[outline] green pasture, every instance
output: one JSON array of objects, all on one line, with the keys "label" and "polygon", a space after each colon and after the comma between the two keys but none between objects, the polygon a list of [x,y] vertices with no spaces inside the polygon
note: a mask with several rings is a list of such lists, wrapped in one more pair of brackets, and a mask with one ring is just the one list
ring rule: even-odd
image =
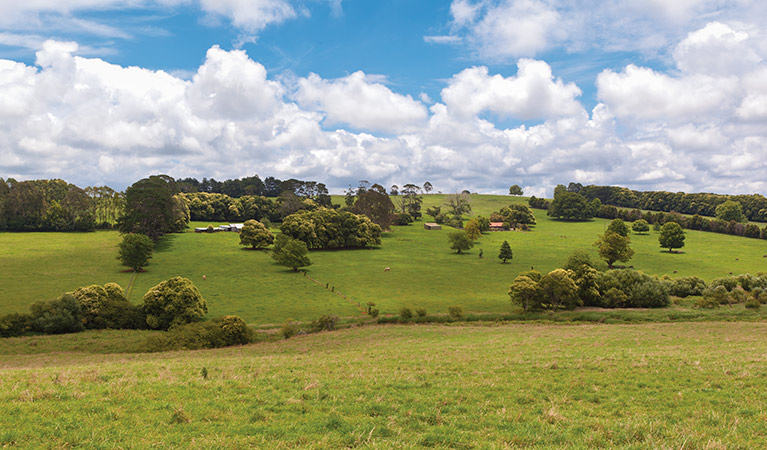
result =
[{"label": "green pasture", "polygon": [[[358,306],[373,301],[382,313],[396,313],[403,306],[426,308],[429,313],[446,313],[448,306],[462,306],[466,312],[504,312],[509,310],[507,288],[519,272],[533,268],[545,272],[561,266],[574,249],[584,249],[598,257],[592,244],[610,221],[598,219],[587,222],[567,222],[550,220],[542,210],[534,210],[539,224],[528,232],[515,231],[485,233],[469,253],[458,255],[450,251],[447,235],[452,229],[448,227],[438,231],[423,230],[423,220],[406,227],[394,227],[382,237],[382,246],[372,249],[311,252],[312,266],[308,267],[306,277],[274,264],[267,251],[255,251],[241,248],[237,233],[196,234],[190,231],[163,237],[146,272],[139,274],[130,290],[130,299],[137,303],[150,287],[172,276],[184,276],[193,280],[209,303],[210,315],[238,314],[253,324],[279,324],[287,319],[310,320],[327,313],[348,317],[360,314]],[[0,314],[25,310],[32,301],[51,298],[84,285],[114,281],[126,288],[131,274],[123,272],[115,258],[119,235],[115,232],[90,233],[1,233],[0,240],[3,256],[0,260]],[[749,238],[686,230],[686,244],[681,253],[671,254],[658,247],[658,233],[631,236],[635,256],[628,264],[649,274],[677,276],[699,276],[708,281],[720,276],[767,270],[767,242]],[[472,216],[489,214],[512,202],[526,202],[526,198],[472,194]],[[509,264],[500,264],[497,254],[503,240],[509,241],[515,257]],[[425,195],[423,208],[444,203],[445,195]],[[478,258],[480,248],[485,258]],[[193,223],[192,227],[208,223]]]},{"label": "green pasture", "polygon": [[76,352],[7,356],[0,359],[0,448],[35,448],[140,449],[147,448],[227,449],[251,448],[296,449],[361,448],[389,449],[442,448],[479,449],[543,448],[555,449],[762,449],[767,438],[766,323],[680,323],[676,324],[609,325],[397,326],[357,328],[221,350],[135,355],[101,355]]}]

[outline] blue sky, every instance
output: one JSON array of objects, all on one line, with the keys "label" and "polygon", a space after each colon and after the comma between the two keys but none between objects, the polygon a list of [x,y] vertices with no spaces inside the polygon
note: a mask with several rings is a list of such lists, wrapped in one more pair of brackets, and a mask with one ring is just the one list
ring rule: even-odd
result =
[{"label": "blue sky", "polygon": [[767,39],[762,25],[767,14],[756,0],[602,0],[391,0],[384,2],[365,0],[40,0],[27,4],[0,4],[0,141],[0,177],[23,179],[60,177],[80,185],[105,184],[121,188],[149,174],[225,178],[253,175],[317,179],[338,190],[363,178],[387,185],[430,180],[439,191],[470,190],[503,193],[510,184],[521,184],[529,194],[550,195],[556,183],[621,184],[641,189],[765,193],[764,168],[767,139]]}]

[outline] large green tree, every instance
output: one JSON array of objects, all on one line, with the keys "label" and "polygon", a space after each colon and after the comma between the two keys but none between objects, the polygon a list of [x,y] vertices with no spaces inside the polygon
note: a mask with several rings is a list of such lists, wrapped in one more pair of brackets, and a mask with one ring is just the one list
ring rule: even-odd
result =
[{"label": "large green tree", "polygon": [[149,328],[154,329],[166,330],[173,326],[201,320],[208,311],[207,303],[193,283],[189,279],[181,277],[175,277],[160,283],[149,289],[143,298],[142,310],[146,316],[146,322]]},{"label": "large green tree", "polygon": [[124,233],[139,233],[144,234],[155,240],[166,233],[183,231],[190,219],[188,206],[185,198],[181,196],[173,178],[165,175],[154,175],[138,181],[127,189],[125,195],[125,209],[124,214],[118,221],[118,229]]},{"label": "large green tree", "polygon": [[448,238],[451,245],[451,249],[456,251],[459,255],[462,251],[471,249],[474,245],[473,241],[468,237],[466,231],[455,231],[448,234]]},{"label": "large green tree", "polygon": [[272,251],[272,258],[279,264],[290,268],[296,272],[299,268],[311,265],[311,262],[308,256],[308,250],[306,244],[302,241],[291,238],[284,234],[279,234],[276,239],[275,245]]},{"label": "large green tree", "polygon": [[743,212],[742,206],[739,202],[731,200],[727,200],[716,207],[715,212],[717,218],[728,222],[733,220],[741,223],[746,221],[746,218]]},{"label": "large green tree", "polygon": [[543,298],[543,305],[551,309],[571,309],[582,304],[578,294],[578,288],[573,278],[574,276],[573,272],[563,269],[555,269],[542,277],[538,284],[541,289]]},{"label": "large green tree", "polygon": [[519,196],[523,195],[523,191],[519,185],[515,184],[509,187],[509,195]]},{"label": "large green tree", "polygon": [[134,233],[124,234],[118,246],[118,258],[122,264],[133,269],[135,271],[139,271],[148,265],[148,260],[152,258],[154,247],[153,241],[146,235]]},{"label": "large green tree", "polygon": [[350,212],[324,208],[320,207],[312,211],[301,211],[285,218],[280,228],[281,232],[292,238],[303,241],[309,249],[356,248],[362,248],[381,244],[381,227],[373,222],[366,216],[354,214]]},{"label": "large green tree", "polygon": [[373,184],[370,188],[358,195],[354,204],[354,212],[358,214],[362,214],[368,217],[373,222],[377,224],[384,230],[388,230],[391,224],[395,208],[393,203],[383,187],[378,184]]},{"label": "large green tree", "polygon": [[660,247],[669,249],[669,252],[673,252],[674,249],[682,248],[684,245],[685,236],[684,231],[678,223],[672,222],[668,222],[661,227],[659,238]]},{"label": "large green tree", "polygon": [[511,302],[516,305],[521,306],[525,311],[536,310],[542,308],[543,292],[538,283],[538,281],[528,276],[520,274],[515,279],[508,292]]},{"label": "large green tree", "polygon": [[607,231],[613,232],[625,237],[625,236],[629,236],[630,232],[628,225],[621,219],[616,218],[610,222],[609,227],[608,225]]},{"label": "large green tree", "polygon": [[269,229],[261,223],[255,220],[248,220],[243,225],[243,227],[240,233],[240,245],[250,246],[254,249],[261,249],[266,248],[274,242],[274,236]]},{"label": "large green tree", "polygon": [[551,203],[546,215],[559,219],[570,220],[587,220],[594,217],[595,212],[587,200],[579,194],[572,192],[567,192],[564,188],[557,192],[554,199]]},{"label": "large green tree", "polygon": [[608,230],[604,235],[600,235],[599,238],[593,245],[597,247],[600,255],[607,263],[610,269],[616,261],[626,262],[633,257],[634,251],[630,247],[630,238]]}]

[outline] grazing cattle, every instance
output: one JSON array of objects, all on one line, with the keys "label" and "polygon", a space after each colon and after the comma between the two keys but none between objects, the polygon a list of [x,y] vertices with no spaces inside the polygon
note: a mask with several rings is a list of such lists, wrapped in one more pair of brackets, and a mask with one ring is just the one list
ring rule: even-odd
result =
[{"label": "grazing cattle", "polygon": [[384,267],[384,272],[387,272],[391,270],[390,267],[386,267],[385,269]]}]

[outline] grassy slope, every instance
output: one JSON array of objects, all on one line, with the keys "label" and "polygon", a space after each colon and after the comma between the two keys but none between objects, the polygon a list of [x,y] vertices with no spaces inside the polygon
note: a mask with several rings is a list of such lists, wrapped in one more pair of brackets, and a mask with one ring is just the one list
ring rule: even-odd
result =
[{"label": "grassy slope", "polygon": [[685,323],[632,325],[397,326],[354,329],[223,350],[144,355],[52,354],[34,358],[13,355],[0,359],[0,447],[25,448],[341,448],[491,448],[740,449],[761,448],[767,438],[767,371],[764,364],[766,323]]},{"label": "grassy slope", "polygon": [[[362,305],[372,300],[383,313],[395,313],[404,305],[424,307],[431,313],[446,312],[448,306],[460,305],[467,311],[503,312],[509,310],[507,289],[516,274],[531,267],[545,272],[560,266],[573,249],[586,249],[597,257],[593,242],[610,221],[599,219],[581,224],[549,220],[543,211],[535,210],[539,223],[532,232],[486,233],[468,254],[457,255],[450,252],[447,235],[451,229],[425,231],[420,221],[408,227],[395,227],[385,235],[379,249],[311,252],[309,275],[321,281],[321,286],[275,265],[266,252],[241,249],[235,233],[196,234],[191,232],[168,236],[159,248],[146,272],[138,275],[130,300],[137,302],[148,288],[172,276],[186,276],[194,281],[208,301],[212,315],[238,314],[252,323],[280,323],[286,319],[311,320],[327,312],[349,317],[359,313],[356,306],[322,286],[327,284]],[[11,247],[13,258],[0,258],[0,284],[4,291],[0,299],[0,314],[25,310],[29,303],[41,298],[52,298],[66,290],[97,282],[117,281],[125,287],[130,274],[121,273],[114,256],[118,234],[107,232],[82,234],[29,233],[25,234],[0,233],[0,244]],[[674,276],[697,275],[707,280],[726,275],[764,270],[765,241],[688,230],[684,253],[670,254],[658,248],[657,233],[631,236],[636,253],[630,264],[648,273]],[[527,199],[505,196],[473,195],[473,214],[487,215],[512,201],[523,203]],[[511,264],[502,265],[496,257],[502,240],[508,240],[515,254]],[[444,203],[444,195],[426,195],[423,209]],[[485,259],[478,259],[479,248],[484,250]]]},{"label": "grassy slope", "polygon": [[119,240],[119,233],[108,231],[98,231],[89,233],[49,233],[45,232],[25,233],[0,233],[0,315],[15,312],[25,312],[31,302],[55,298],[63,292],[73,290],[86,285],[114,282],[126,287],[132,274],[124,272],[116,258],[116,247]]}]

